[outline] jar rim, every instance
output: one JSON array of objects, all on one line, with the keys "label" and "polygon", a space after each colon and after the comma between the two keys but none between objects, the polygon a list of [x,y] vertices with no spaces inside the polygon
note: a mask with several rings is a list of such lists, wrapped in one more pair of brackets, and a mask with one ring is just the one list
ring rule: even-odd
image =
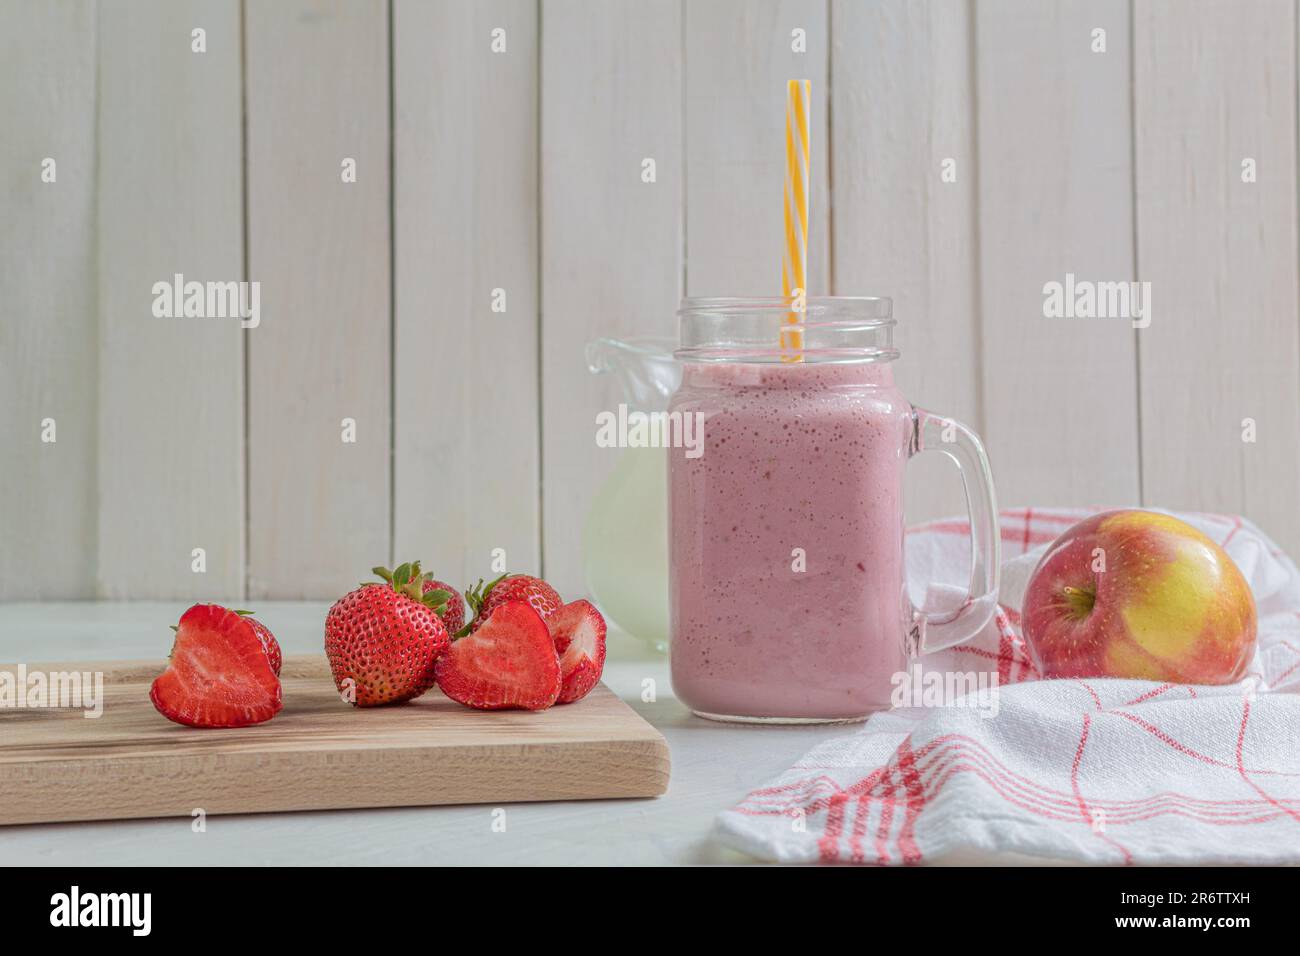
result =
[{"label": "jar rim", "polygon": [[[786,313],[792,310],[793,298],[785,296],[724,297],[720,296],[688,296],[683,298],[677,313],[679,317],[695,314],[760,313]],[[805,315],[851,314],[865,320],[892,320],[892,298],[877,296],[810,296],[805,299]]]},{"label": "jar rim", "polygon": [[[892,299],[885,297],[820,296],[804,299],[801,312],[791,297],[775,296],[767,297],[684,297],[677,313],[680,327],[679,347],[674,354],[679,361],[694,362],[761,363],[797,361],[823,363],[890,362],[900,356],[892,341]],[[789,320],[796,315],[801,319],[795,323]]]}]

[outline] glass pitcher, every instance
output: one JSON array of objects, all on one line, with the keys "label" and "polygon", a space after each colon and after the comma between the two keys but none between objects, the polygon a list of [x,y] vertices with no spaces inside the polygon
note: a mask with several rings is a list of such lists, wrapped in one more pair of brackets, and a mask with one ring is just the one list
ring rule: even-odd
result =
[{"label": "glass pitcher", "polygon": [[[583,559],[587,588],[607,617],[623,631],[644,641],[662,653],[668,650],[667,449],[660,447],[621,447],[611,474],[593,497],[583,530]],[[681,379],[681,366],[672,355],[677,341],[667,338],[640,337],[623,340],[600,338],[589,343],[585,352],[591,373],[612,375],[619,384],[628,410],[645,413],[664,412]]]},{"label": "glass pitcher", "polygon": [[[961,643],[985,627],[997,605],[999,542],[992,477],[981,441],[969,428],[912,406],[893,385],[893,312],[889,298],[809,298],[798,316],[787,299],[686,299],[680,311],[682,379],[668,417],[697,423],[703,446],[669,450],[670,659],[674,692],[693,712],[713,719],[774,722],[854,721],[889,706],[892,689],[907,670],[909,657]],[[965,487],[971,526],[972,564],[968,598],[952,613],[926,613],[909,601],[904,569],[903,482],[908,459],[926,451],[940,451],[957,464]]]}]

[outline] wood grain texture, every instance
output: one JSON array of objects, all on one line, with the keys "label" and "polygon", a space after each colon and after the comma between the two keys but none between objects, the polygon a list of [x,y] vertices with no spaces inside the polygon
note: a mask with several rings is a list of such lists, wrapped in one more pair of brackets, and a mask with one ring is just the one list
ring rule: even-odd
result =
[{"label": "wood grain texture", "polygon": [[[0,318],[0,446],[5,450],[0,492],[0,600],[92,597],[94,592],[98,380],[95,239],[96,7],[71,0],[43,4],[9,3],[0,4],[0,115],[5,127],[0,139]],[[56,442],[42,442],[42,421],[54,418]],[[43,182],[42,164],[47,157],[55,161],[56,182]]]},{"label": "wood grain texture", "polygon": [[[811,191],[808,248],[809,292],[820,295],[829,291],[829,248],[828,54],[827,5],[825,0],[717,0],[684,4],[685,29],[686,281],[688,295],[781,295],[785,112],[787,81],[811,79]],[[792,29],[806,30],[807,53],[792,53]]]},{"label": "wood grain texture", "polygon": [[[1166,507],[1242,513],[1256,522],[1294,556],[1300,546],[1300,329],[1297,305],[1296,175],[1296,28],[1294,3],[1266,2],[1230,7],[1214,3],[1143,2],[1135,6],[1138,256],[1141,277],[1152,282],[1152,324],[1140,333],[1144,501]],[[1250,157],[1256,162],[1257,182],[1242,182],[1242,161]],[[1255,442],[1242,441],[1245,419],[1254,420]]]},{"label": "wood grain texture", "polygon": [[[896,380],[911,402],[982,430],[980,399],[979,293],[976,212],[977,182],[971,25],[968,0],[893,0],[870,4],[835,0],[830,8],[833,43],[831,124],[835,202],[832,243],[835,294],[891,296],[901,357]],[[961,481],[949,462],[935,456],[922,456],[908,466],[907,519],[914,522],[965,511]],[[943,162],[954,160],[956,182],[942,180]]]},{"label": "wood grain texture", "polygon": [[[1126,318],[1046,318],[1043,285],[1066,280],[1067,272],[1088,281],[1127,282],[1135,278],[1133,241],[1129,26],[1129,8],[1126,0],[1019,0],[976,5],[983,406],[984,428],[1000,500],[1008,505],[1135,504],[1140,500],[1134,330]],[[1107,30],[1107,52],[1091,52],[1092,29]]]},{"label": "wood grain texture", "polygon": [[0,824],[190,815],[198,807],[210,814],[346,808],[654,796],[666,791],[670,759],[664,738],[602,684],[581,701],[536,713],[513,711],[487,712],[464,708],[435,691],[404,706],[358,710],[341,701],[323,656],[287,658],[282,673],[285,709],[270,722],[250,728],[202,731],[170,723],[155,711],[147,695],[163,662],[108,662],[29,665],[27,670],[104,672],[103,715],[91,720],[75,709],[0,710],[6,746],[0,750]]},{"label": "wood grain texture", "polygon": [[[262,323],[249,332],[249,596],[323,597],[341,594],[390,555],[390,252],[388,6],[381,0],[354,3],[252,0],[247,4],[246,45],[249,278],[262,283]],[[343,181],[343,160],[356,160],[356,182]],[[355,442],[344,441],[344,419],[355,421]],[[420,404],[423,411],[437,406],[432,394]]]},{"label": "wood grain texture", "polygon": [[[540,572],[538,371],[537,116],[538,25],[536,3],[513,0],[469,4],[448,0],[429,3],[399,0],[394,4],[395,209],[394,560],[416,559],[457,585],[489,574],[493,549],[504,549],[510,570]],[[505,30],[505,52],[492,53],[492,30]],[[505,312],[493,312],[493,289],[505,290]]]},{"label": "wood grain texture", "polygon": [[[565,596],[585,591],[580,540],[588,507],[621,450],[595,446],[595,415],[628,400],[613,376],[592,377],[583,354],[587,343],[600,336],[677,338],[675,313],[682,293],[682,230],[681,5],[679,0],[610,3],[599,0],[546,0],[543,6],[542,91],[543,299],[542,308],[543,390],[542,419],[546,576]],[[655,182],[642,181],[642,161],[655,159]],[[646,534],[667,534],[663,526],[646,528]]]},{"label": "wood grain texture", "polygon": [[[229,282],[243,280],[239,4],[234,0],[213,3],[150,0],[99,4],[98,206],[97,213],[99,315],[98,592],[110,598],[233,596],[242,593],[244,538],[243,332],[236,318],[155,318],[153,285],[181,273],[189,281]],[[191,52],[191,29],[205,28],[207,53]],[[192,550],[206,552],[206,574],[192,572]]]}]

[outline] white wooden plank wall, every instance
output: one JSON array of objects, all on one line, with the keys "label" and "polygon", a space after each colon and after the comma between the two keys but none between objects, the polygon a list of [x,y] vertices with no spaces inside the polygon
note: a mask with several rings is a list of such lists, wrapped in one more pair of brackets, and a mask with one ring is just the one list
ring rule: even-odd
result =
[{"label": "white wooden plank wall", "polygon": [[[1127,282],[1134,279],[1130,91],[1129,12],[1127,0],[1010,0],[976,6],[980,222],[983,425],[1000,499],[1005,505],[1138,504],[1140,495],[1134,328],[1125,318],[1045,318],[1043,284],[1066,281],[1068,272],[1085,281]],[[1106,30],[1106,52],[1092,52],[1092,29]]]},{"label": "white wooden plank wall", "polygon": [[[234,1],[115,0],[99,4],[98,181],[97,227],[99,339],[98,594],[115,598],[225,598],[241,593],[244,572],[243,343],[239,322],[228,319],[154,317],[152,285],[180,273],[188,281],[237,281],[243,278],[239,4]],[[193,52],[192,30],[205,30],[205,53]]]},{"label": "white wooden plank wall", "polygon": [[[247,332],[249,381],[249,597],[319,597],[342,594],[390,557],[391,323],[388,5],[382,0],[247,0],[246,62],[249,276],[262,283],[262,323]],[[356,182],[344,182],[344,161],[355,160]]]},{"label": "white wooden plank wall", "polygon": [[[0,213],[0,577],[0,600],[52,598],[93,593],[96,564],[97,517],[96,499],[98,336],[95,302],[95,126],[97,9],[74,0],[42,4],[6,3],[0,6]],[[53,419],[53,442],[42,441],[45,420]],[[53,161],[52,183],[42,179],[46,159]]]},{"label": "white wooden plank wall", "polygon": [[[455,584],[489,575],[494,549],[503,549],[506,567],[535,573],[539,570],[538,289],[538,11],[533,0],[494,0],[470,5],[454,0],[399,0],[394,4],[395,470],[395,561],[419,559]],[[494,290],[502,290],[505,312],[493,311]],[[503,50],[493,53],[493,33],[499,29]]]},{"label": "white wooden plank wall", "polygon": [[[1300,548],[1300,334],[1297,324],[1296,157],[1296,28],[1294,3],[1272,1],[1247,4],[1140,2],[1136,5],[1137,212],[1138,266],[1142,277],[1152,282],[1153,315],[1150,327],[1140,332],[1144,498],[1177,507],[1245,513],[1296,555]],[[1256,181],[1243,183],[1243,160],[1255,161]]]},{"label": "white wooden plank wall", "polygon": [[[546,574],[564,594],[583,592],[580,542],[589,502],[621,451],[596,447],[594,439],[596,414],[626,400],[614,378],[589,374],[584,357],[585,343],[600,336],[675,336],[675,314],[682,292],[682,25],[680,0],[546,0],[542,6],[542,363],[543,510]],[[654,161],[652,182],[642,178],[646,159]]]},{"label": "white wooden plank wall", "polygon": [[[333,597],[379,561],[420,557],[458,584],[487,573],[496,548],[514,570],[544,570],[568,593],[582,589],[581,534],[587,503],[614,459],[593,443],[594,414],[622,400],[614,382],[588,375],[581,348],[596,335],[671,334],[681,294],[773,294],[779,286],[785,80],[813,80],[812,292],[892,295],[899,324],[899,381],[915,402],[967,421],[986,435],[1003,504],[1134,503],[1244,513],[1300,554],[1300,335],[1296,196],[1297,20],[1295,0],[1231,4],[1166,0],[616,0],[249,0],[31,3],[0,1],[0,443],[0,599]],[[241,331],[237,321],[154,317],[152,285],[179,272],[196,281],[260,281],[261,326]],[[1043,316],[1043,283],[1150,280],[1152,323]],[[908,506],[912,520],[962,509],[956,477],[939,461],[915,465]],[[57,182],[41,182],[43,158],[57,159]],[[56,419],[57,442],[40,441],[45,417]],[[191,52],[193,29],[206,30],[206,53]],[[805,31],[806,53],[791,50],[793,30]]]}]

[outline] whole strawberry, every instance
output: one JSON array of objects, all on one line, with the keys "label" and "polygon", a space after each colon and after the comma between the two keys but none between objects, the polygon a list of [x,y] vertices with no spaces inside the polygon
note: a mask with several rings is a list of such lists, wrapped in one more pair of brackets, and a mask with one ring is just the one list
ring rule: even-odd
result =
[{"label": "whole strawberry", "polygon": [[425,576],[421,573],[419,563],[403,564],[391,572],[379,567],[375,571],[385,582],[365,584],[341,598],[328,612],[325,627],[325,648],[337,687],[358,706],[375,706],[409,701],[425,693],[434,684],[434,663],[450,641],[440,613],[451,596],[444,590],[424,591]]},{"label": "whole strawberry", "polygon": [[[435,591],[443,591],[446,596],[446,601],[437,611],[449,634],[456,634],[465,624],[466,610],[465,601],[457,590],[451,585],[425,574],[423,582],[423,594],[427,595]],[[394,572],[382,567],[376,567],[371,571],[392,585]],[[413,567],[419,569],[419,562],[415,562]]]},{"label": "whole strawberry", "polygon": [[521,601],[528,604],[545,620],[559,610],[565,604],[553,587],[543,580],[527,575],[517,575],[505,574],[484,586],[481,580],[466,595],[470,605],[477,612],[472,627],[476,629],[491,616],[495,609],[505,603],[513,601]]},{"label": "whole strawberry", "polygon": [[465,622],[466,610],[465,601],[457,590],[449,584],[436,579],[426,578],[423,586],[425,594],[438,590],[446,592],[449,596],[440,615],[449,634],[454,634],[462,628]]}]

